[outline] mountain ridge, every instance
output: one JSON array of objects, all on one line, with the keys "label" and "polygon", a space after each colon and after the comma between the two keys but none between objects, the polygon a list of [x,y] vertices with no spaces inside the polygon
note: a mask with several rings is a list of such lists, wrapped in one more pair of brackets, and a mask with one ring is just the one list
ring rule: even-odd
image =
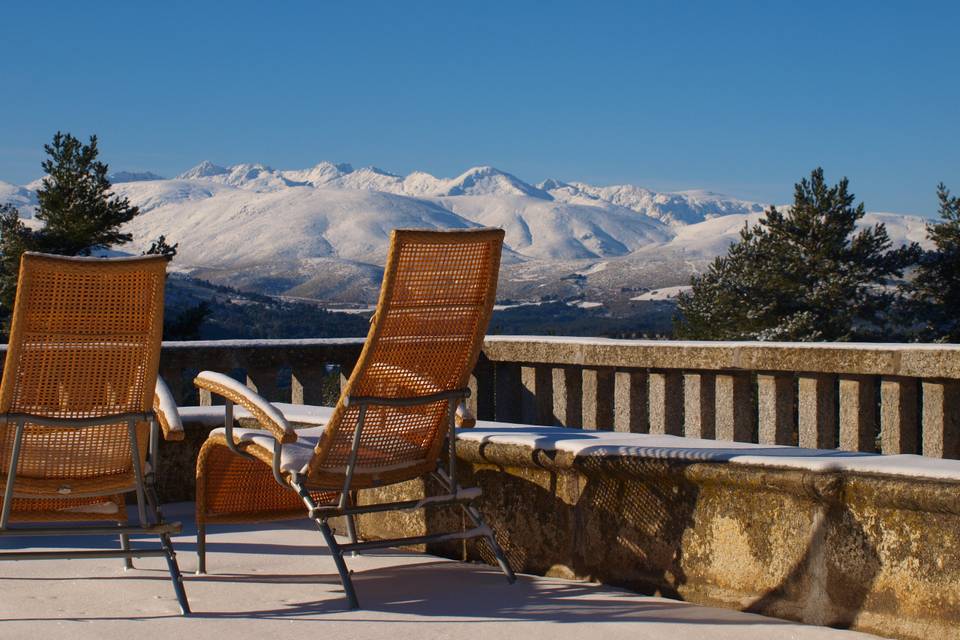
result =
[{"label": "mountain ridge", "polygon": [[[154,174],[118,172],[114,192],[127,198],[143,212],[123,228],[135,237],[129,251],[138,253],[160,234],[180,247],[172,268],[187,274],[257,292],[360,303],[374,303],[391,230],[398,227],[445,228],[502,227],[506,234],[500,297],[531,301],[561,299],[595,301],[638,296],[636,291],[687,284],[692,273],[700,272],[736,238],[744,223],[758,220],[767,205],[704,191],[660,192],[634,185],[596,186],[581,182],[550,179],[534,185],[487,164],[473,167],[452,178],[440,178],[418,170],[402,176],[372,166],[356,168],[346,163],[321,162],[306,169],[278,170],[260,162],[221,166],[207,160],[168,180]],[[886,223],[895,243],[923,239],[923,219],[895,214],[870,214],[867,221]],[[0,182],[0,202],[11,201],[30,216],[36,203],[35,182],[24,187]]]}]

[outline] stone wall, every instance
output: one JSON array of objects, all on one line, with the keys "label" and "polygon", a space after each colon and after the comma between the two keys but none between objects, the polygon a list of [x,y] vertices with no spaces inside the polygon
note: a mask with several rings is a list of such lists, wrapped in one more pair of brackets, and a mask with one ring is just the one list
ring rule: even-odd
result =
[{"label": "stone wall", "polygon": [[[917,453],[936,458],[960,458],[960,345],[644,341],[524,336],[488,336],[470,382],[472,411],[481,419],[528,424],[641,433],[656,433],[749,442],[889,453]],[[213,400],[193,387],[192,378],[201,368],[224,372],[253,387],[270,401],[331,405],[363,346],[363,339],[320,339],[312,340],[219,341],[164,343],[160,370],[180,404],[208,404]]]},{"label": "stone wall", "polygon": [[[960,618],[960,482],[864,474],[664,459],[639,455],[576,455],[515,445],[466,442],[459,448],[465,474],[484,490],[480,508],[498,534],[516,571],[595,581],[699,603],[737,609],[814,624],[857,629],[891,637],[921,640],[957,637]],[[426,514],[367,515],[358,522],[362,537],[382,538],[418,534],[462,525],[458,514]],[[492,561],[481,543],[430,546],[428,551],[453,558]],[[421,494],[424,485],[417,483],[365,493],[363,502]]]},{"label": "stone wall", "polygon": [[[952,480],[920,479],[854,471],[817,471],[641,455],[580,455],[516,445],[467,443],[461,447],[462,471],[484,489],[481,508],[498,531],[518,571],[600,581],[641,591],[819,624],[850,627],[893,637],[917,639],[959,637],[960,611],[960,473]],[[526,337],[488,337],[471,381],[472,407],[478,417],[531,425],[562,425],[566,433],[617,431],[628,437],[664,434],[719,440],[891,453],[923,453],[931,464],[952,465],[960,453],[960,347],[945,345],[825,345],[660,342]],[[165,343],[161,370],[182,405],[216,401],[194,392],[191,379],[200,368],[227,372],[273,401],[330,404],[361,349],[362,340]],[[159,483],[163,501],[192,499],[196,454],[211,426],[188,425],[186,443],[162,443]],[[360,519],[361,534],[370,538],[414,535],[463,525],[455,514],[383,514]],[[429,551],[452,557],[489,560],[482,547],[462,544],[433,546]],[[423,486],[416,482],[362,499],[422,495]]]},{"label": "stone wall", "polygon": [[[518,572],[600,582],[702,604],[732,608],[814,624],[856,629],[890,637],[917,640],[957,637],[960,615],[960,481],[913,478],[849,471],[818,471],[762,465],[671,459],[650,455],[583,455],[519,445],[465,440],[459,445],[461,481],[483,488],[480,507]],[[188,423],[185,442],[163,443],[159,480],[162,501],[192,500],[195,455],[211,426]],[[459,513],[437,511],[370,514],[358,519],[359,532],[363,538],[390,538],[462,528],[465,524]],[[437,489],[420,480],[360,494],[361,503],[420,497]],[[481,543],[446,543],[419,550],[462,560],[494,561]]]}]

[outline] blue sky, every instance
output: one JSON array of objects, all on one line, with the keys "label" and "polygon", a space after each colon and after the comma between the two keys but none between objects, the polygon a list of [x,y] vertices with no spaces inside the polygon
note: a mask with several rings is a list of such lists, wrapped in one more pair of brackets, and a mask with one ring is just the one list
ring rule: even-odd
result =
[{"label": "blue sky", "polygon": [[277,168],[301,168],[326,160],[375,165],[401,174],[417,169],[448,177],[477,164],[491,164],[533,182],[549,177],[602,184],[628,182],[659,189],[705,188],[763,201],[789,202],[795,181],[820,164],[832,180],[845,175],[868,209],[930,215],[935,212],[934,186],[941,180],[960,193],[960,2],[420,2],[42,3],[7,2],[0,11],[0,180],[22,183],[39,176],[43,145],[57,129],[100,137],[103,156],[113,169],[150,170],[170,176],[206,158],[218,163],[265,162]]}]

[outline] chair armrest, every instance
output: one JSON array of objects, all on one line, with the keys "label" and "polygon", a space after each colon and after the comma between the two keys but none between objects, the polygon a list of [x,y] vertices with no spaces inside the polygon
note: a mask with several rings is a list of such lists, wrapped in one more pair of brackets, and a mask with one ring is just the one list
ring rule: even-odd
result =
[{"label": "chair armrest", "polygon": [[260,395],[237,381],[223,374],[209,371],[201,371],[194,380],[195,386],[219,395],[227,400],[248,410],[264,429],[270,431],[274,438],[282,444],[295,442],[297,438],[296,432],[289,424],[280,411]]},{"label": "chair armrest", "polygon": [[461,428],[473,428],[476,424],[476,418],[469,409],[466,404],[466,402],[461,402],[457,407],[455,419],[455,426]]},{"label": "chair armrest", "polygon": [[153,409],[163,433],[164,440],[171,441],[182,441],[186,437],[176,403],[168,386],[163,379],[158,376],[156,382]]}]

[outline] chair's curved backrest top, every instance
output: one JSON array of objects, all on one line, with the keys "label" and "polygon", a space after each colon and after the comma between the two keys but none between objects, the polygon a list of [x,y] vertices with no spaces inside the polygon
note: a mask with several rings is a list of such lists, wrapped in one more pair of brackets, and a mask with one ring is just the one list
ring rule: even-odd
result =
[{"label": "chair's curved backrest top", "polygon": [[[313,482],[341,473],[347,464],[359,411],[355,405],[345,406],[344,397],[369,397],[410,398],[465,388],[477,359],[494,304],[504,232],[500,228],[457,231],[395,230],[393,234],[377,309],[366,342],[307,471]],[[359,486],[395,480],[396,476],[435,464],[447,429],[447,401],[411,407],[370,406],[365,418],[355,475]]]},{"label": "chair's curved backrest top", "polygon": [[163,321],[163,299],[167,259],[162,256],[111,259],[66,257],[26,252],[22,257],[15,304],[0,393],[0,413],[22,413],[61,418],[89,418],[128,412],[146,412],[151,409],[158,368]]}]

